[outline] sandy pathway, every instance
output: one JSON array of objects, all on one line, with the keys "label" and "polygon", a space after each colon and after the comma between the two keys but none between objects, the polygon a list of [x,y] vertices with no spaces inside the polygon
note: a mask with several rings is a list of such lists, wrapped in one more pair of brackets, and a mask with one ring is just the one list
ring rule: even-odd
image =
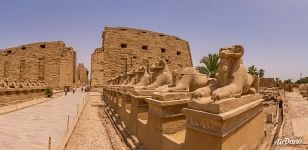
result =
[{"label": "sandy pathway", "polygon": [[286,98],[288,102],[288,112],[285,117],[285,123],[282,130],[282,135],[283,137],[279,137],[279,138],[284,139],[284,137],[289,138],[291,139],[295,139],[299,138],[303,140],[303,145],[287,146],[276,146],[275,150],[307,150],[308,148],[308,101],[302,97],[302,96],[295,92],[290,92],[292,93],[287,93]]},{"label": "sandy pathway", "polygon": [[97,101],[100,101],[98,97],[93,97],[89,96],[91,97],[87,103],[80,117],[76,127],[69,140],[67,146],[64,150],[111,150],[112,148],[110,141],[106,132],[105,128],[102,124],[100,119],[98,115],[98,107],[95,105]]},{"label": "sandy pathway", "polygon": [[33,106],[6,114],[0,115],[0,150],[40,150],[47,149],[48,145],[48,137],[52,137],[51,148],[54,149],[58,146],[63,139],[65,135],[66,131],[67,120],[67,116],[70,115],[72,120],[76,117],[76,110],[77,104],[82,104],[85,93],[78,92],[74,94],[70,93],[66,96],[64,96]]}]

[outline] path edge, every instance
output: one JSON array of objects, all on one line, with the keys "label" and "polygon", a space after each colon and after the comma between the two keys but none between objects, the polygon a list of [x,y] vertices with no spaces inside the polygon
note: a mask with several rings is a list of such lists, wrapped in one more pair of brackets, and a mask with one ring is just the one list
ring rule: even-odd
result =
[{"label": "path edge", "polygon": [[80,117],[83,112],[85,107],[88,103],[90,96],[89,98],[89,94],[88,92],[85,96],[85,103],[80,112],[72,124],[72,125],[69,126],[69,129],[67,134],[65,134],[65,136],[63,140],[62,140],[60,144],[56,149],[57,150],[63,150],[65,149],[70,138],[76,127]]}]

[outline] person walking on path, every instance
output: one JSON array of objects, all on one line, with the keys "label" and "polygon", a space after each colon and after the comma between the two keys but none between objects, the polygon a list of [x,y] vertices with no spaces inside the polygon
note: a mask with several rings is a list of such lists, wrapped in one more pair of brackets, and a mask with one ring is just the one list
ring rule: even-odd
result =
[{"label": "person walking on path", "polygon": [[75,92],[75,88],[73,88],[73,95]]},{"label": "person walking on path", "polygon": [[65,96],[67,95],[67,88],[66,87],[64,88]]}]

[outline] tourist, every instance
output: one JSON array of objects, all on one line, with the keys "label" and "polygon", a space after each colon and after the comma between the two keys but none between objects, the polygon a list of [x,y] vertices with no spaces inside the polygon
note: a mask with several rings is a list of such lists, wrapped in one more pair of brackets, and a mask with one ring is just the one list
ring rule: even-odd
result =
[{"label": "tourist", "polygon": [[65,96],[67,95],[67,88],[66,87],[64,88]]}]

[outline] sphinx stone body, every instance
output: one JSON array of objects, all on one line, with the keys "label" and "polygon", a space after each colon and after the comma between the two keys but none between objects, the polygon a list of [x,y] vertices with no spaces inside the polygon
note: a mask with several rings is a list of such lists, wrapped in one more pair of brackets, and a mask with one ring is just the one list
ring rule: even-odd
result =
[{"label": "sphinx stone body", "polygon": [[127,84],[128,83],[128,79],[127,74],[124,74],[122,77],[122,83],[119,85],[123,85],[122,86]]},{"label": "sphinx stone body", "polygon": [[8,82],[9,86],[9,88],[19,88],[19,82],[15,79],[16,80],[12,80]]},{"label": "sphinx stone body", "polygon": [[5,78],[1,80],[0,81],[0,88],[8,88],[9,84],[8,86],[8,80],[9,79]]},{"label": "sphinx stone body", "polygon": [[238,97],[250,93],[256,93],[256,87],[252,87],[255,77],[247,73],[247,70],[243,63],[242,57],[244,53],[244,48],[240,45],[234,45],[229,47],[221,48],[219,52],[220,60],[218,71],[219,73],[216,82],[208,86],[198,89],[192,93],[193,98],[196,98],[212,96],[212,100],[218,100],[231,97]]},{"label": "sphinx stone body", "polygon": [[138,79],[136,86],[146,86],[150,84],[150,77],[148,73],[149,72],[147,72],[145,67],[140,67],[137,72],[136,74],[137,76],[137,81]]},{"label": "sphinx stone body", "polygon": [[206,75],[199,73],[199,71],[192,67],[187,67],[189,68],[185,68],[173,73],[173,84],[168,86],[164,86],[163,88],[158,89],[158,91],[163,92],[168,92],[185,91],[190,92],[194,91],[199,88],[207,86],[209,83],[208,78]]},{"label": "sphinx stone body", "polygon": [[38,87],[45,87],[46,85],[44,81],[32,80],[25,81],[23,80],[11,79],[5,78],[1,80],[0,81],[0,88],[2,89],[6,89],[11,88],[9,89],[21,88]]},{"label": "sphinx stone body", "polygon": [[153,64],[150,68],[150,69],[153,73],[152,74],[152,82],[151,84],[144,87],[141,89],[154,89],[158,87],[172,83],[172,76],[165,61],[163,60],[161,60]]},{"label": "sphinx stone body", "polygon": [[117,83],[117,85],[119,85],[123,84],[123,75],[121,74],[116,78],[118,78]]},{"label": "sphinx stone body", "polygon": [[135,70],[129,73],[128,74],[128,84],[127,85],[131,86],[136,84],[136,71]]},{"label": "sphinx stone body", "polygon": [[[184,108],[183,111],[187,120],[185,139],[183,150],[188,150],[192,149],[199,150],[203,150],[205,146],[208,149],[219,149],[223,150],[228,149],[232,149],[236,150],[241,149],[257,149],[259,145],[261,145],[264,138],[264,117],[262,112],[263,106],[263,100],[261,95],[256,93],[258,86],[259,80],[247,73],[247,70],[243,63],[242,57],[244,53],[244,48],[239,45],[234,45],[229,47],[221,48],[219,52],[220,60],[218,70],[217,80],[208,86],[203,87],[198,89],[192,93],[192,97],[188,104],[188,108]],[[241,144],[235,145],[233,144],[241,140]]]}]

